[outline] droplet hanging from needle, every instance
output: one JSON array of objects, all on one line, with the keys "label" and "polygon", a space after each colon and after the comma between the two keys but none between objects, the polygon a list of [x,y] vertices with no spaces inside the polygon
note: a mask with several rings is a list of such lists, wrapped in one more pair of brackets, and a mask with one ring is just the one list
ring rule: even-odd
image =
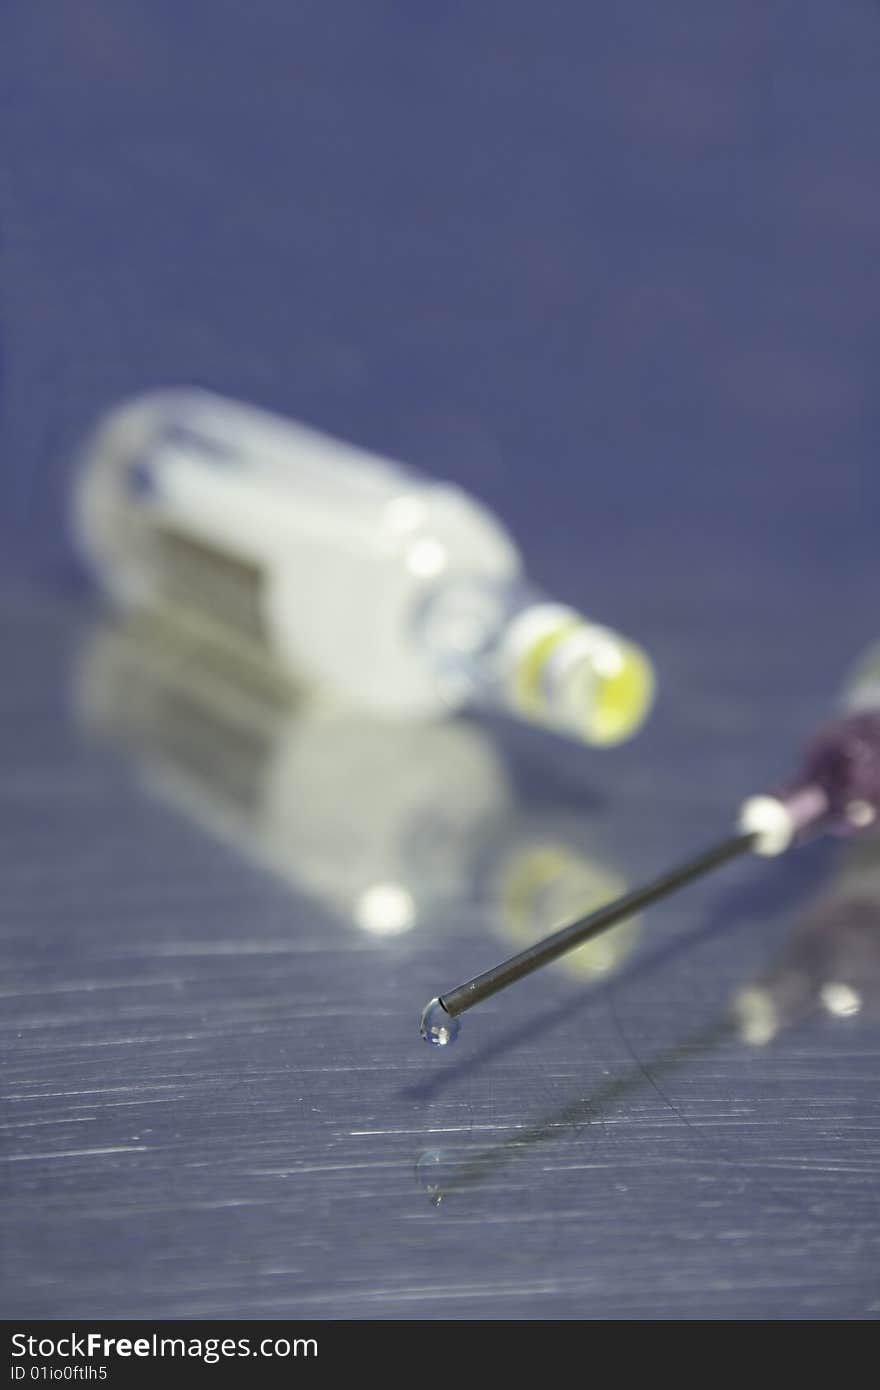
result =
[{"label": "droplet hanging from needle", "polygon": [[772,857],[823,832],[852,833],[874,824],[880,814],[880,710],[873,708],[841,718],[822,732],[809,747],[800,776],[779,790],[749,798],[741,808],[737,831],[726,839],[654,880],[553,933],[491,969],[431,1000],[420,1017],[420,1035],[438,1047],[454,1042],[459,1030],[458,1018],[463,1012],[610,928],[618,922],[748,851]]}]

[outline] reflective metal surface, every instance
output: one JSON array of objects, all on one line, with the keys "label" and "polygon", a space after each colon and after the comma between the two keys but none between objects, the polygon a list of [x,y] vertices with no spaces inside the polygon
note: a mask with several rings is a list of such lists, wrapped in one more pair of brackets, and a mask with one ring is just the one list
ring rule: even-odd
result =
[{"label": "reflective metal surface", "polygon": [[[878,1311],[877,962],[880,951],[880,849],[821,844],[774,863],[747,861],[653,909],[617,956],[592,969],[548,969],[477,1010],[448,1054],[424,1047],[417,1035],[418,1007],[430,993],[564,915],[582,893],[611,892],[725,825],[729,806],[788,751],[814,711],[788,684],[799,654],[776,649],[774,680],[735,706],[702,682],[697,668],[709,660],[716,688],[733,653],[729,639],[679,649],[680,674],[696,681],[690,709],[667,706],[641,744],[602,759],[508,725],[349,732],[347,765],[301,708],[263,730],[275,750],[262,785],[230,734],[226,754],[239,753],[237,783],[214,756],[192,739],[194,694],[182,720],[185,662],[173,665],[77,608],[24,597],[3,605],[2,862],[10,969],[4,991],[7,1309],[28,1315],[298,1315],[377,1317],[870,1316]],[[210,687],[232,725],[264,718],[240,710],[215,676]],[[782,1002],[775,1027],[743,998],[760,987]],[[336,794],[324,802],[309,760],[317,749]],[[140,661],[139,700],[121,675],[122,655]],[[249,787],[248,816],[227,789]],[[372,876],[374,915],[362,910]],[[462,760],[449,797],[449,763]]]},{"label": "reflective metal surface", "polygon": [[[587,894],[633,886],[727,832],[740,799],[788,774],[804,736],[829,713],[852,661],[878,634],[877,232],[880,225],[880,6],[763,0],[540,6],[514,0],[502,7],[92,0],[76,6],[4,6],[3,336],[0,345],[0,572],[0,931],[3,937],[3,1306],[7,1316],[658,1317],[875,1317],[880,1307],[878,1033],[872,960],[874,888],[851,907],[849,849],[823,842],[773,863],[740,862],[644,915],[610,959],[545,970],[466,1017],[454,1048],[428,1049],[416,1032],[423,1002],[501,959]],[[285,720],[263,688],[233,696],[114,641],[102,646],[84,599],[75,599],[67,521],[72,458],[100,414],[133,391],[193,382],[305,421],[465,486],[500,515],[547,591],[641,640],[659,668],[660,703],[640,738],[603,755],[500,722],[393,736]],[[814,918],[842,894],[840,953]]]}]

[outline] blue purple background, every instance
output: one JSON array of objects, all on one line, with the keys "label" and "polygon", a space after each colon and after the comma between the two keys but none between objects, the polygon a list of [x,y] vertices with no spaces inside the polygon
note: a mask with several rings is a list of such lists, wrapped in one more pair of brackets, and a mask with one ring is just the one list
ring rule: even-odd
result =
[{"label": "blue purple background", "polygon": [[5,7],[0,65],[3,99],[2,563],[7,574],[53,575],[68,557],[64,511],[74,447],[100,411],[125,395],[156,383],[192,381],[296,415],[470,486],[511,522],[552,588],[582,587],[606,609],[623,571],[661,589],[668,570],[704,583],[711,569],[760,588],[797,587],[806,569],[851,593],[876,572],[880,186],[880,9],[874,0],[825,0],[541,5],[252,0],[88,0],[47,10],[20,0]]}]

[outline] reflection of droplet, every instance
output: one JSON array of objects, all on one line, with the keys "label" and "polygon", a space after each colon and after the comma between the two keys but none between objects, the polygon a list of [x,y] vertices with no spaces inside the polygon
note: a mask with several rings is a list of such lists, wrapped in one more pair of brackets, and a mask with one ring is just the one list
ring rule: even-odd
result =
[{"label": "reflection of droplet", "polygon": [[460,1026],[457,1018],[450,1015],[438,998],[434,998],[425,1006],[420,1019],[420,1036],[427,1042],[436,1046],[444,1046],[453,1043],[458,1035]]},{"label": "reflection of droplet", "polygon": [[444,1195],[450,1188],[454,1173],[454,1164],[448,1155],[438,1150],[428,1150],[421,1155],[415,1164],[415,1174],[417,1182],[427,1193],[435,1206],[440,1205]]},{"label": "reflection of droplet", "polygon": [[407,931],[414,925],[416,918],[415,904],[411,893],[402,885],[389,882],[375,884],[361,894],[355,903],[354,914],[357,924],[374,935],[396,935]]},{"label": "reflection of droplet", "polygon": [[834,1015],[840,1017],[849,1017],[858,1013],[862,1005],[861,997],[855,989],[845,983],[836,981],[829,981],[824,984],[820,991],[820,997],[825,1008]]}]

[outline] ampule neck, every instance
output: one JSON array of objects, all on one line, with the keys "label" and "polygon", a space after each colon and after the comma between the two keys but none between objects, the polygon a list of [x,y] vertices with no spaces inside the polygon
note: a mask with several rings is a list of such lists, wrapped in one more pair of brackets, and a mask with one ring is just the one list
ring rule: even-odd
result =
[{"label": "ampule neck", "polygon": [[424,605],[419,618],[420,637],[427,646],[439,680],[452,698],[507,711],[593,745],[609,745],[628,738],[643,722],[652,701],[654,685],[652,666],[643,651],[611,629],[592,622],[573,608],[553,601],[528,582],[488,580],[477,576],[438,587]]}]

